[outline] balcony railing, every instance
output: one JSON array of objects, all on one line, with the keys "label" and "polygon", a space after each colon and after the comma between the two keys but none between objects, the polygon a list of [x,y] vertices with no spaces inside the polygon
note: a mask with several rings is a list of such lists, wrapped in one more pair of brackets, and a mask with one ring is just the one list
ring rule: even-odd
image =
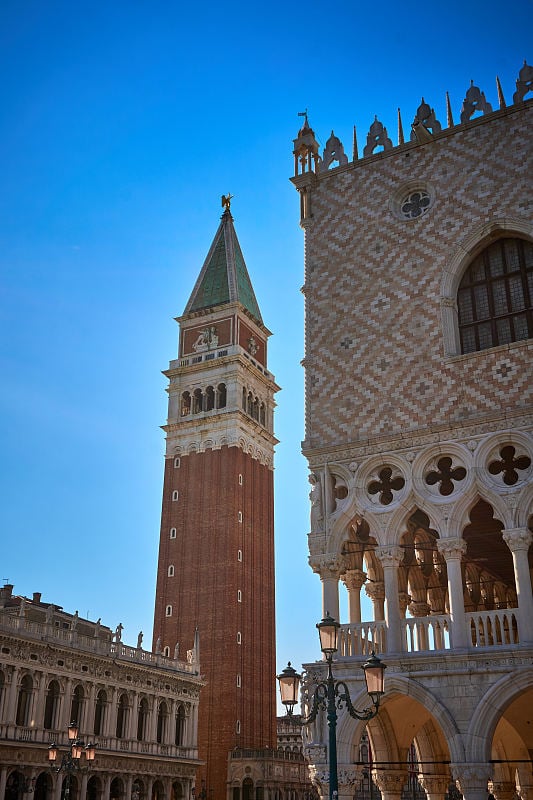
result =
[{"label": "balcony railing", "polygon": [[[519,645],[518,622],[518,608],[475,612],[470,612],[465,615],[468,641],[471,649]],[[415,654],[419,653],[451,650],[454,645],[453,622],[449,614],[421,617],[408,617],[401,620],[402,644],[402,652]],[[340,626],[338,656],[346,658],[367,656],[373,652],[380,653],[387,653],[387,626],[383,621],[344,624]]]},{"label": "balcony railing", "polygon": [[517,609],[501,609],[491,611],[466,613],[467,625],[473,647],[488,647],[519,644],[517,616]]},{"label": "balcony railing", "polygon": [[113,642],[106,639],[79,634],[76,630],[59,628],[52,624],[31,622],[24,617],[7,613],[0,613],[0,631],[11,633],[42,642],[51,642],[74,648],[78,651],[84,651],[120,660],[192,674],[197,674],[198,670],[197,664],[180,661],[144,650],[126,645],[121,642]]},{"label": "balcony railing", "polygon": [[[85,741],[92,741],[97,747],[99,752],[126,752],[137,755],[194,760],[198,759],[197,749],[192,747],[180,746],[173,744],[148,741],[140,741],[133,739],[118,738],[113,736],[95,736],[85,732],[82,729],[81,733]],[[67,731],[49,730],[38,727],[20,726],[13,724],[0,724],[0,741],[30,743],[47,747],[53,741],[59,748],[67,748],[69,744]]]},{"label": "balcony railing", "polygon": [[353,623],[346,625],[342,625],[339,634],[339,655],[344,657],[369,655],[373,652],[382,653],[386,651],[386,625],[384,621]]}]

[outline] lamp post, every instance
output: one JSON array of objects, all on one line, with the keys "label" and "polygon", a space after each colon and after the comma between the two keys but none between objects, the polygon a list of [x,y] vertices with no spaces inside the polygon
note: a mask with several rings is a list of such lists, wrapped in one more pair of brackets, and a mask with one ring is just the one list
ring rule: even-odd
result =
[{"label": "lamp post", "polygon": [[[68,727],[69,751],[60,753],[55,743],[50,744],[48,751],[48,758],[51,770],[56,773],[62,772],[66,772],[66,783],[64,796],[64,800],[69,800],[71,779],[72,773],[77,771],[82,772],[87,771],[89,764],[93,762],[95,758],[95,745],[90,743],[85,746],[83,742],[78,738],[79,730],[76,723],[72,722]],[[81,760],[84,753],[85,759],[89,763],[86,767],[81,766]],[[61,756],[61,762],[56,766],[57,756]]]},{"label": "lamp post", "polygon": [[[314,721],[321,707],[326,709],[329,732],[329,799],[334,800],[338,795],[337,754],[336,737],[337,709],[345,705],[350,715],[356,719],[366,721],[375,717],[378,713],[381,697],[384,692],[384,672],[386,665],[373,653],[362,666],[365,676],[367,691],[372,703],[370,707],[357,711],[352,704],[348,688],[344,681],[335,681],[332,672],[332,659],[337,650],[338,630],[341,625],[328,614],[316,626],[319,632],[321,649],[326,658],[328,669],[327,680],[318,684],[313,694],[311,711],[308,717],[301,720],[300,725],[306,725]],[[282,703],[287,707],[287,716],[292,716],[294,706],[298,702],[299,688],[301,677],[289,662],[287,667],[277,677],[279,682]]]}]

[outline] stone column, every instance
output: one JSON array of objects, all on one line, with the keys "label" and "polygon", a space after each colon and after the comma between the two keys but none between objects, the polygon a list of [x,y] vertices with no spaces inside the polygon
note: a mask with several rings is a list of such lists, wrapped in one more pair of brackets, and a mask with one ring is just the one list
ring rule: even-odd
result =
[{"label": "stone column", "polygon": [[90,738],[94,736],[94,725],[95,707],[96,687],[94,683],[90,685],[87,699],[85,703],[86,708],[85,719],[85,729],[88,737]]},{"label": "stone column", "polygon": [[4,766],[0,768],[0,798],[5,798],[5,792],[7,780],[8,768]]},{"label": "stone column", "polygon": [[134,779],[134,775],[130,773],[126,776],[125,787],[125,796],[126,800],[131,800],[132,794],[132,788]]},{"label": "stone column", "polygon": [[387,652],[401,652],[402,648],[400,623],[398,577],[398,568],[404,557],[403,549],[395,545],[376,547],[376,555],[381,562],[384,574],[385,604],[385,617],[387,628]]},{"label": "stone column", "polygon": [[452,623],[451,638],[451,645],[454,649],[467,647],[468,641],[465,613],[461,564],[462,557],[466,551],[467,547],[466,543],[461,537],[437,540],[438,551],[445,557],[447,567],[450,614]]},{"label": "stone column", "polygon": [[431,774],[418,774],[418,781],[426,793],[428,800],[442,800],[448,790],[449,778],[447,775]]},{"label": "stone column", "polygon": [[6,722],[15,724],[18,693],[18,687],[20,672],[20,667],[14,667],[11,673],[11,682],[7,704]]},{"label": "stone column", "polygon": [[39,686],[37,694],[34,719],[36,727],[42,729],[44,725],[45,694],[48,675],[46,673],[42,672],[39,676]]},{"label": "stone column", "polygon": [[487,800],[487,788],[492,769],[490,765],[485,763],[468,763],[466,764],[458,764],[452,765],[452,774],[458,782],[465,800]]},{"label": "stone column", "polygon": [[354,788],[361,776],[361,770],[351,765],[338,765],[338,796],[339,800],[353,800],[354,794]]},{"label": "stone column", "polygon": [[102,791],[102,800],[109,800],[110,796],[111,776],[110,774],[104,774],[102,781],[103,786]]},{"label": "stone column", "polygon": [[366,573],[358,569],[353,570],[348,570],[345,574],[343,578],[348,594],[349,623],[361,623],[361,606],[360,595],[361,589],[367,578]]},{"label": "stone column", "polygon": [[328,614],[334,619],[340,622],[339,615],[339,603],[338,584],[342,566],[340,558],[335,554],[327,554],[325,555],[311,558],[309,562],[314,572],[319,573],[322,584],[322,614],[324,618]]},{"label": "stone column", "polygon": [[64,775],[60,773],[55,776],[55,784],[53,788],[53,800],[61,800],[61,793]]},{"label": "stone column", "polygon": [[129,716],[127,730],[127,737],[130,741],[136,738],[136,732],[138,712],[139,697],[136,691],[133,696],[133,700],[131,708],[129,710]]},{"label": "stone column", "polygon": [[59,717],[59,727],[61,731],[66,730],[70,724],[71,720],[70,718],[72,693],[72,679],[67,677],[64,693],[60,695],[61,703],[61,707]]},{"label": "stone column", "polygon": [[396,770],[373,770],[372,776],[382,795],[382,800],[401,800],[402,791],[408,777],[406,771]]},{"label": "stone column", "polygon": [[150,714],[148,726],[148,741],[152,742],[152,743],[156,742],[157,734],[157,723],[158,703],[158,699],[155,695],[151,699],[152,701],[150,710]]},{"label": "stone column", "polygon": [[520,644],[533,643],[533,596],[531,580],[528,564],[528,551],[533,539],[533,535],[525,528],[502,530],[502,536],[512,553],[515,578],[515,584],[518,601],[518,616],[519,638]]},{"label": "stone column", "polygon": [[373,608],[374,621],[383,621],[385,618],[384,599],[385,601],[385,591],[383,582],[379,581],[367,582],[365,585],[365,592],[372,602]]},{"label": "stone column", "polygon": [[80,800],[86,800],[87,794],[87,789],[88,777],[89,777],[87,773],[82,773],[81,775],[80,796]]}]

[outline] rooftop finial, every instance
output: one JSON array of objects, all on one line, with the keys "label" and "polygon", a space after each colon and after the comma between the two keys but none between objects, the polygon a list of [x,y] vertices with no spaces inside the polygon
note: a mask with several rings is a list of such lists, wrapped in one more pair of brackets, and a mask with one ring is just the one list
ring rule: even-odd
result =
[{"label": "rooftop finial", "polygon": [[230,210],[231,200],[232,200],[234,196],[229,193],[226,195],[222,195],[221,198],[221,204],[225,211],[229,211]]},{"label": "rooftop finial", "polygon": [[307,108],[302,112],[298,112],[298,116],[302,116],[305,118],[304,123],[307,127],[308,123],[308,110]]}]

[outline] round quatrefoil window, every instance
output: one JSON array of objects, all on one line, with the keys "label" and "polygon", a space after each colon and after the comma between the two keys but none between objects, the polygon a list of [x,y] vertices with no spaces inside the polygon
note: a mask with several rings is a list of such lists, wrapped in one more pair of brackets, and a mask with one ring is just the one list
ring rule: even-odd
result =
[{"label": "round quatrefoil window", "polygon": [[400,203],[400,211],[402,216],[406,219],[415,219],[420,217],[427,213],[430,208],[432,203],[430,194],[426,191],[422,189],[418,189],[404,195]]}]

